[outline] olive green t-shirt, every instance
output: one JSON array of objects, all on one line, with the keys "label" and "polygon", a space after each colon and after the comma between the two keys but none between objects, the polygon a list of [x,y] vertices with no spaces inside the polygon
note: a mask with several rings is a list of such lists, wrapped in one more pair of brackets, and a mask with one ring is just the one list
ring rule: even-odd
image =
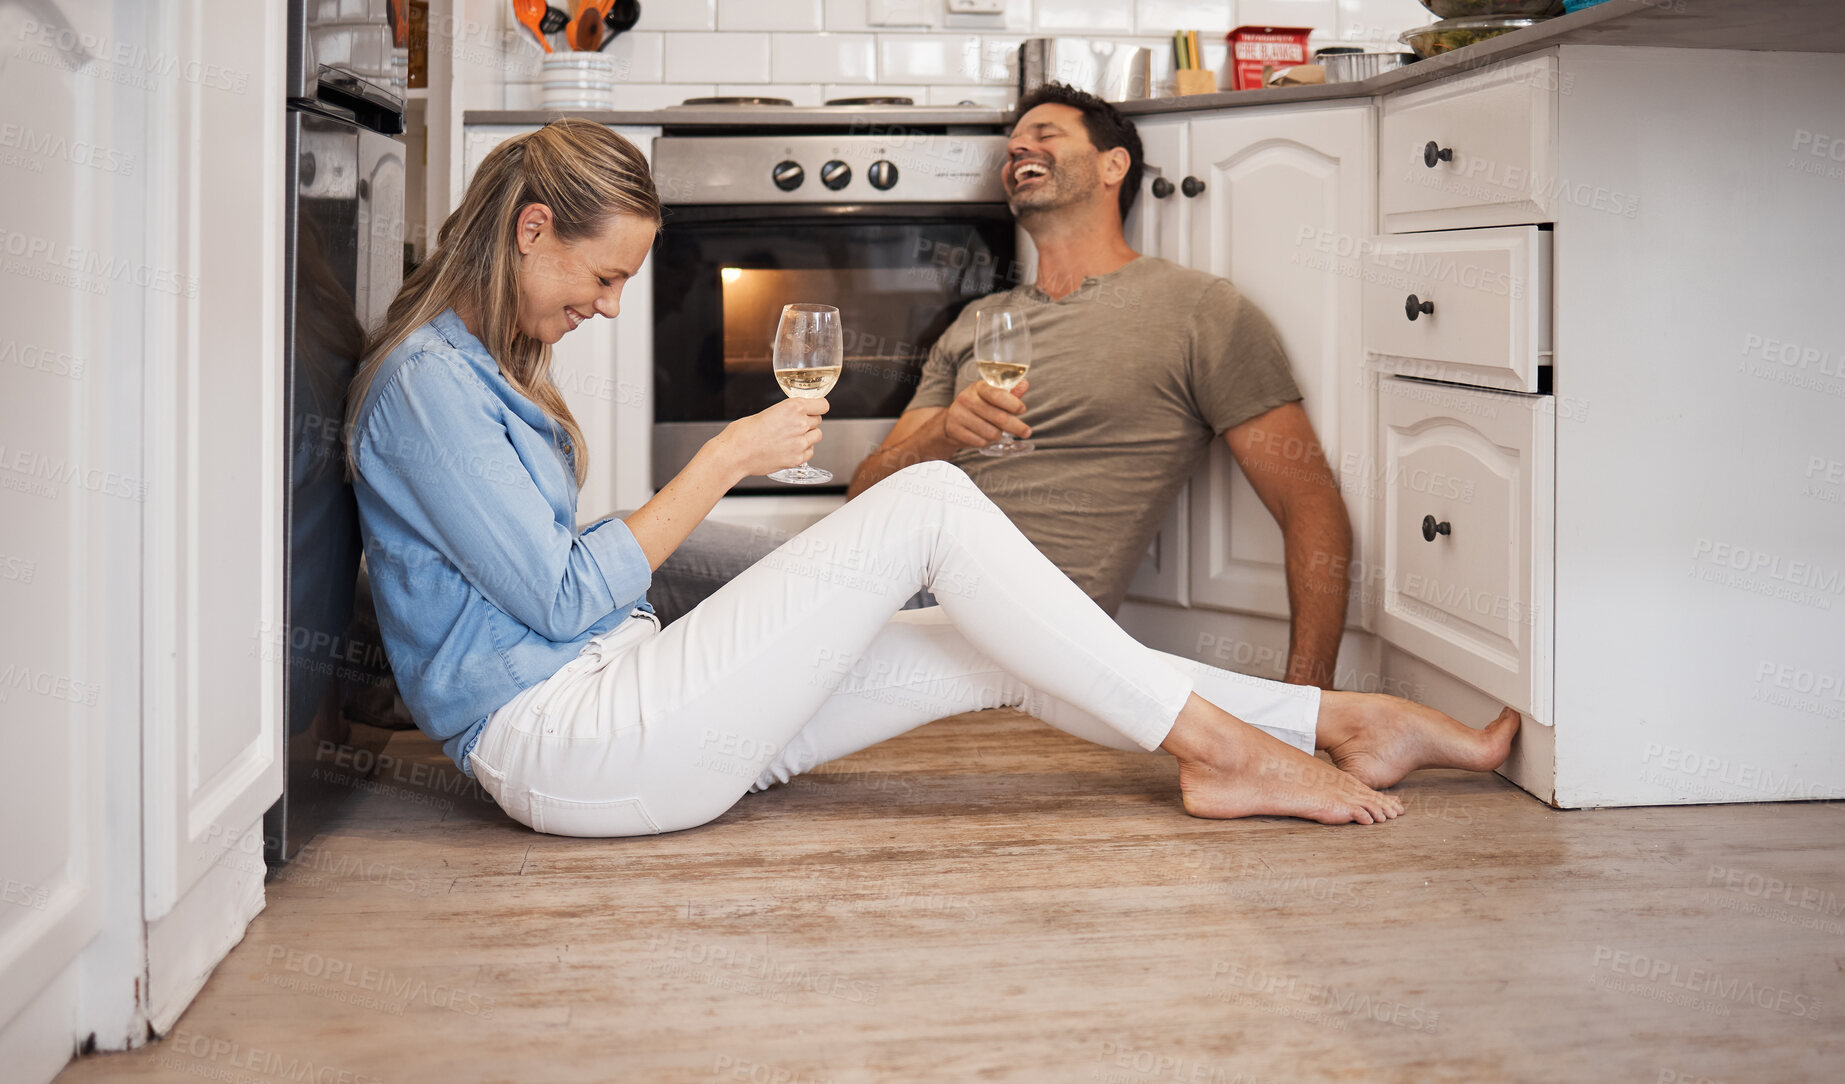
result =
[{"label": "olive green t-shirt", "polygon": [[1214,437],[1277,406],[1301,399],[1277,333],[1266,317],[1225,279],[1144,255],[1107,274],[1086,279],[1076,292],[1055,301],[1033,284],[1017,287],[970,304],[934,345],[908,409],[945,407],[979,375],[972,356],[976,310],[1002,301],[1023,307],[1033,346],[1023,420],[1031,427],[1036,453],[1000,458],[965,449],[951,457],[1042,551],[1107,612],[1115,613],[1166,511]]}]

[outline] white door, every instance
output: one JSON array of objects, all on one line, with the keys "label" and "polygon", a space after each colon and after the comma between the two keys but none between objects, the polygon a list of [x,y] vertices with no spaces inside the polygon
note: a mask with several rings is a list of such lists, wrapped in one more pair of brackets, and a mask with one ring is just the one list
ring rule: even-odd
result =
[{"label": "white door", "polygon": [[88,258],[93,252],[144,262],[116,246],[116,203],[126,188],[120,174],[91,165],[90,148],[119,149],[108,85],[75,73],[77,33],[113,36],[108,4],[68,5],[70,23],[47,5],[0,5],[0,122],[10,134],[0,179],[0,369],[0,697],[0,732],[12,769],[0,793],[0,1062],[8,1079],[47,1080],[71,1053],[78,955],[102,927],[111,870],[104,864],[105,756],[134,751],[133,723],[139,695],[131,650],[125,672],[108,668],[123,655],[106,651],[136,619],[135,599],[111,595],[125,583],[133,590],[140,507],[133,363],[117,365],[110,322],[117,304],[136,312],[140,292],[112,281]]},{"label": "white door", "polygon": [[184,1],[155,8],[146,33],[177,59],[172,77],[154,80],[147,93],[148,261],[176,285],[148,291],[144,362],[146,455],[143,727],[144,815],[144,914],[149,927],[147,1012],[156,1031],[170,1025],[261,905],[260,821],[282,788],[282,608],[284,165],[284,5]]},{"label": "white door", "polygon": [[[1373,161],[1369,104],[1330,107],[1241,111],[1191,122],[1191,180],[1190,208],[1191,266],[1229,279],[1273,321],[1291,360],[1304,405],[1334,471],[1340,470],[1342,447],[1364,448],[1359,245],[1370,236]],[[1289,615],[1280,530],[1220,440],[1190,482],[1192,495],[1189,593],[1191,604],[1277,617]],[[1355,532],[1362,533],[1364,506],[1361,495],[1347,492]]]}]

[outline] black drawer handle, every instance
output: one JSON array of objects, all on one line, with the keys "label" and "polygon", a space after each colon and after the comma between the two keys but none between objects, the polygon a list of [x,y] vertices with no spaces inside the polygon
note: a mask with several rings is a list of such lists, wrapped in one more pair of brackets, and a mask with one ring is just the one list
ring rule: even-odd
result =
[{"label": "black drawer handle", "polygon": [[1433,515],[1425,515],[1421,525],[1422,535],[1425,541],[1433,542],[1438,535],[1451,535],[1451,526],[1447,521],[1438,522]]},{"label": "black drawer handle", "polygon": [[1414,294],[1409,294],[1405,303],[1405,312],[1409,321],[1416,321],[1421,314],[1433,314],[1434,310],[1433,301],[1421,300]]},{"label": "black drawer handle", "polygon": [[1423,160],[1426,167],[1435,168],[1439,162],[1451,162],[1453,158],[1453,149],[1440,147],[1436,141],[1430,140],[1423,149]]},{"label": "black drawer handle", "polygon": [[1195,197],[1205,191],[1205,184],[1194,177],[1188,176],[1182,180],[1180,187],[1184,195],[1189,198]]},{"label": "black drawer handle", "polygon": [[1175,188],[1171,181],[1163,177],[1157,177],[1152,181],[1151,193],[1155,198],[1162,199],[1168,198],[1173,192]]}]

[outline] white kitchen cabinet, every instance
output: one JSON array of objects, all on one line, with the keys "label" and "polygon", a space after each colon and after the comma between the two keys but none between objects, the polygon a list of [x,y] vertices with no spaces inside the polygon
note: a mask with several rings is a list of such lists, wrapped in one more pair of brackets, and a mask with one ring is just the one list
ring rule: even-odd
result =
[{"label": "white kitchen cabinet", "polygon": [[1474,227],[1551,221],[1558,192],[1557,159],[1557,94],[1561,81],[1557,54],[1546,53],[1485,69],[1384,98],[1379,125],[1379,205],[1386,230],[1391,232]]},{"label": "white kitchen cabinet", "polygon": [[[1330,464],[1338,466],[1343,447],[1363,445],[1366,424],[1361,374],[1360,282],[1338,255],[1370,235],[1374,166],[1370,104],[1342,104],[1236,111],[1192,121],[1187,176],[1194,181],[1189,224],[1191,266],[1229,279],[1271,319],[1287,351],[1307,411]],[[1189,598],[1192,605],[1286,618],[1289,614],[1281,532],[1220,439],[1191,481]],[[1354,495],[1347,501],[1355,527],[1363,522],[1364,503]]]},{"label": "white kitchen cabinet", "polygon": [[1377,239],[1368,258],[1364,295],[1364,339],[1366,359],[1379,369],[1400,375],[1516,391],[1538,392],[1551,358],[1551,232],[1530,226],[1434,232]]},{"label": "white kitchen cabinet", "polygon": [[1555,415],[1549,399],[1389,377],[1378,388],[1379,460],[1389,466],[1379,486],[1376,543],[1379,569],[1376,629],[1383,640],[1409,651],[1543,723],[1551,721],[1552,655],[1552,601]]},{"label": "white kitchen cabinet", "polygon": [[[95,0],[0,9],[0,33],[21,49],[0,71],[0,99],[9,116],[95,156],[52,154],[6,176],[6,205],[30,209],[13,228],[30,243],[32,263],[6,286],[7,334],[22,366],[8,365],[0,462],[0,609],[0,652],[6,659],[0,718],[15,764],[0,816],[0,1059],[9,1080],[48,1080],[80,1044],[119,1050],[169,1029],[263,902],[262,815],[282,791],[282,664],[270,645],[282,639],[284,113],[281,109],[285,12],[276,5],[213,6],[197,0],[160,5]],[[182,63],[142,80],[97,79],[78,42],[129,42]]]},{"label": "white kitchen cabinet", "polygon": [[[1370,236],[1374,164],[1369,103],[1244,109],[1194,119],[1158,118],[1139,124],[1148,169],[1140,199],[1125,228],[1136,249],[1228,278],[1271,318],[1288,352],[1307,412],[1335,470],[1343,447],[1364,447],[1369,424],[1361,366],[1360,294],[1355,255],[1359,241]],[[1152,544],[1129,592],[1134,599],[1225,610],[1286,620],[1289,615],[1282,535],[1221,439],[1215,440]],[[1363,492],[1353,492],[1347,505],[1359,534],[1367,511]]]},{"label": "white kitchen cabinet", "polygon": [[[1144,171],[1140,193],[1123,226],[1129,245],[1140,253],[1184,264],[1189,246],[1189,203],[1178,187],[1188,165],[1189,121],[1183,118],[1145,121],[1137,125],[1143,146]],[[1171,605],[1184,605],[1188,603],[1189,543],[1188,515],[1190,482],[1180,490],[1149,547],[1147,556],[1129,585],[1128,598]]]}]

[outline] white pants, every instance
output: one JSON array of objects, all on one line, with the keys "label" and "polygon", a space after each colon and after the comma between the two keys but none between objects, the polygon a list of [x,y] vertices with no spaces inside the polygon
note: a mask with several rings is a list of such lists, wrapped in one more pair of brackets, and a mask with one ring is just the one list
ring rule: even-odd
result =
[{"label": "white pants", "polygon": [[[1033,546],[957,467],[934,461],[901,470],[773,552],[664,630],[644,612],[587,645],[571,663],[492,713],[469,759],[478,780],[512,818],[543,833],[615,837],[683,829],[713,821],[751,789],[760,789],[947,715],[984,708],[1017,707],[1075,736],[1117,749],[1156,749],[1191,692],[1311,754],[1320,691],[1227,672],[1149,649],[1131,639]],[[904,601],[925,585],[934,591],[938,607],[898,612]]]}]

